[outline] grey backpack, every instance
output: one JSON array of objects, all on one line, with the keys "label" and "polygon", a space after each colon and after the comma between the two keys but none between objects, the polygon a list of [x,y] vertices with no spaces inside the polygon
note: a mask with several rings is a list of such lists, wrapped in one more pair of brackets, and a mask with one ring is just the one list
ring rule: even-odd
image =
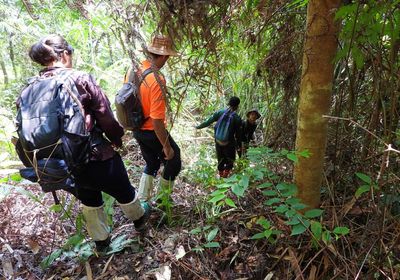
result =
[{"label": "grey backpack", "polygon": [[79,94],[71,76],[74,70],[61,68],[51,73],[51,75],[31,78],[27,86],[21,93],[17,101],[18,107],[16,121],[17,132],[19,139],[16,145],[16,150],[21,160],[27,168],[20,170],[21,176],[41,185],[44,192],[73,187],[73,177],[83,172],[90,156],[91,138],[90,133],[86,127],[83,108],[78,98]]},{"label": "grey backpack", "polygon": [[144,71],[141,75],[136,71],[131,70],[129,74],[128,80],[117,93],[115,97],[115,102],[117,119],[124,128],[128,130],[136,130],[141,128],[147,119],[144,115],[142,105],[140,93],[140,86],[143,81],[147,75],[153,72],[151,68]]}]

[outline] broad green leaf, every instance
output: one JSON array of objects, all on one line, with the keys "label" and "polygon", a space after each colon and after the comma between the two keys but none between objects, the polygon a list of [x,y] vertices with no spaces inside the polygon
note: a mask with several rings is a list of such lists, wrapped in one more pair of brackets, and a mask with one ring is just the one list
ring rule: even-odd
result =
[{"label": "broad green leaf", "polygon": [[285,216],[288,218],[290,218],[298,214],[296,210],[292,209],[288,209],[285,213]]},{"label": "broad green leaf", "polygon": [[308,149],[306,149],[300,152],[298,152],[298,155],[305,158],[309,158],[311,154]]},{"label": "broad green leaf", "polygon": [[307,211],[306,211],[304,215],[307,218],[313,218],[320,217],[324,211],[325,210],[317,209],[312,209]]},{"label": "broad green leaf", "polygon": [[219,229],[217,227],[215,228],[209,232],[208,236],[207,237],[207,241],[209,242],[213,240],[216,236],[218,232]]},{"label": "broad green leaf", "polygon": [[282,232],[281,230],[272,230],[272,234],[276,235],[277,236],[283,233]]},{"label": "broad green leaf", "polygon": [[304,233],[307,229],[308,228],[301,223],[294,225],[292,228],[291,236],[298,235]]},{"label": "broad green leaf", "polygon": [[300,199],[295,197],[291,197],[291,198],[286,199],[286,203],[290,205],[292,205],[296,204],[300,202]]},{"label": "broad green leaf", "polygon": [[331,232],[328,230],[324,231],[323,230],[322,236],[322,240],[327,244],[329,244],[331,241]]},{"label": "broad green leaf", "polygon": [[273,231],[272,229],[268,229],[264,231],[264,235],[267,239],[268,238],[272,235]]},{"label": "broad green leaf", "polygon": [[56,259],[60,257],[63,251],[62,249],[58,249],[54,251],[50,254],[50,255],[43,259],[43,260],[40,264],[41,268],[44,269],[48,268]]},{"label": "broad green leaf", "polygon": [[333,231],[334,234],[341,235],[346,235],[351,231],[346,227],[336,227]]},{"label": "broad green leaf", "polygon": [[356,191],[355,196],[357,198],[359,198],[363,193],[371,191],[370,190],[370,186],[368,185],[364,185],[360,186]]},{"label": "broad green leaf", "polygon": [[72,235],[63,246],[63,249],[68,250],[69,250],[80,244],[84,240],[84,236],[80,234],[74,234],[76,235]]},{"label": "broad green leaf", "polygon": [[50,210],[54,212],[60,212],[62,211],[62,207],[61,204],[55,204],[51,206],[50,205],[49,210]]},{"label": "broad green leaf", "polygon": [[301,210],[307,208],[307,205],[306,205],[302,203],[296,203],[298,204],[294,204],[293,203],[292,208],[296,210]]},{"label": "broad green leaf", "polygon": [[284,191],[281,192],[281,195],[284,197],[290,197],[296,194],[297,190],[293,188],[289,187],[288,188],[288,189]]},{"label": "broad green leaf", "polygon": [[223,194],[229,190],[227,189],[219,189],[215,191],[210,194],[210,196],[214,197],[218,195]]},{"label": "broad green leaf", "polygon": [[285,156],[290,152],[286,149],[282,149],[280,152],[280,154]]},{"label": "broad green leaf", "polygon": [[191,230],[189,233],[195,235],[201,233],[201,231],[202,231],[200,227],[198,227],[196,228]]},{"label": "broad green leaf", "polygon": [[261,188],[266,188],[272,186],[273,184],[269,182],[265,182],[265,183],[259,185],[255,188],[263,189]]},{"label": "broad green leaf", "polygon": [[245,188],[248,188],[249,184],[249,177],[244,175],[239,182],[239,186],[240,185]]},{"label": "broad green leaf", "polygon": [[372,183],[372,179],[368,176],[366,174],[360,173],[356,172],[358,173],[355,173],[358,178],[360,179],[364,182],[368,184],[371,184]]},{"label": "broad green leaf", "polygon": [[220,246],[219,242],[210,242],[203,245],[205,248],[216,248],[220,247]]},{"label": "broad green leaf", "polygon": [[268,221],[264,218],[260,218],[257,222],[257,224],[263,225],[261,226],[265,229],[269,229],[270,227],[270,222]]},{"label": "broad green leaf", "polygon": [[133,243],[135,240],[127,238],[127,235],[121,235],[114,239],[109,246],[110,248],[109,252],[108,250],[107,253],[108,255],[114,253],[122,251],[125,248],[129,245]]},{"label": "broad green leaf", "polygon": [[322,235],[322,226],[320,222],[312,221],[311,224],[311,230],[314,236],[317,240],[320,240]]},{"label": "broad green leaf", "polygon": [[9,179],[8,177],[2,177],[4,178],[0,178],[0,183],[6,183],[10,180]]},{"label": "broad green leaf", "polygon": [[237,207],[233,201],[232,199],[228,198],[226,198],[225,201],[226,204],[231,207],[236,208],[237,208]]},{"label": "broad green leaf", "polygon": [[206,225],[208,226],[204,226],[202,230],[205,231],[206,231],[211,228],[211,225]]},{"label": "broad green leaf", "polygon": [[216,196],[209,200],[209,202],[214,203],[215,203],[225,198],[227,196],[224,194],[220,194]]},{"label": "broad green leaf", "polygon": [[250,239],[254,239],[252,240],[256,239],[260,239],[265,237],[264,232],[259,232],[261,233],[258,233],[252,236]]},{"label": "broad green leaf", "polygon": [[289,189],[288,188],[288,184],[284,183],[280,183],[276,185],[276,189],[281,191]]},{"label": "broad green leaf", "polygon": [[263,191],[262,194],[266,196],[275,196],[277,195],[277,191],[273,190],[265,190],[267,191]]},{"label": "broad green leaf", "polygon": [[231,186],[231,184],[223,183],[222,184],[218,184],[217,187],[219,189],[229,189]]},{"label": "broad green leaf", "polygon": [[10,175],[10,179],[15,182],[20,182],[22,179],[21,175],[19,173],[15,173]]},{"label": "broad green leaf", "polygon": [[264,204],[270,206],[276,203],[280,203],[281,201],[281,199],[276,197],[272,198],[266,201]]},{"label": "broad green leaf", "polygon": [[289,221],[285,222],[285,224],[290,225],[296,225],[300,223],[300,221],[298,217],[299,216],[295,216]]},{"label": "broad green leaf", "polygon": [[253,173],[254,178],[257,180],[262,180],[264,178],[264,174],[263,172],[259,170],[255,170]]},{"label": "broad green leaf", "polygon": [[283,204],[279,205],[279,206],[275,208],[274,212],[280,213],[284,213],[289,210],[288,206],[284,204]]},{"label": "broad green leaf", "polygon": [[235,182],[235,183],[237,182],[239,178],[238,174],[233,174],[233,175],[229,177],[224,179],[224,180],[226,183],[230,183]]},{"label": "broad green leaf", "polygon": [[291,153],[288,153],[286,156],[288,159],[296,163],[298,163],[298,158],[295,154]]},{"label": "broad green leaf", "polygon": [[245,188],[242,186],[238,184],[234,184],[232,187],[232,191],[236,196],[241,197],[242,197],[245,191]]}]

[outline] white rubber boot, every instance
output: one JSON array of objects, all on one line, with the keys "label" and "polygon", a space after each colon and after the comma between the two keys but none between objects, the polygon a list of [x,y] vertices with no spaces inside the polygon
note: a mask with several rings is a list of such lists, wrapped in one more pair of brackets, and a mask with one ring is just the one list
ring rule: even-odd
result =
[{"label": "white rubber boot", "polygon": [[137,195],[136,195],[133,201],[129,203],[125,204],[119,204],[125,216],[132,220],[135,226],[136,230],[141,231],[144,229],[147,222],[150,216],[151,210],[151,209],[147,202],[140,202],[140,201]]},{"label": "white rubber boot", "polygon": [[119,204],[121,208],[121,209],[125,215],[125,216],[133,221],[135,221],[139,219],[144,215],[145,211],[140,202],[138,198],[138,196],[135,196],[134,200],[131,202],[124,204]]},{"label": "white rubber boot", "polygon": [[82,207],[82,211],[86,224],[87,230],[89,235],[93,241],[102,241],[106,240],[109,236],[110,228],[107,224],[107,218],[103,206],[94,207],[83,205]]},{"label": "white rubber boot", "polygon": [[151,199],[153,194],[153,183],[154,177],[145,173],[142,173],[142,174],[139,185],[138,196],[140,200],[147,201]]}]

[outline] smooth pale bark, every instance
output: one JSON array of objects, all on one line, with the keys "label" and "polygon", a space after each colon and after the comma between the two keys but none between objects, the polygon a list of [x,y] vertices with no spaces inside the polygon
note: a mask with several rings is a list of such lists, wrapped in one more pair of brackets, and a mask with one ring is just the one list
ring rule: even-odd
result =
[{"label": "smooth pale bark", "polygon": [[312,208],[318,207],[320,203],[320,188],[322,181],[324,158],[326,148],[327,132],[327,120],[321,116],[328,113],[330,108],[334,66],[333,62],[338,43],[337,41],[338,25],[334,21],[334,16],[336,11],[340,4],[341,0],[310,0],[308,4],[307,15],[306,36],[303,55],[302,72],[298,112],[296,142],[296,151],[309,150],[310,154],[309,158],[300,157],[294,169],[294,181],[298,188],[298,192],[297,196],[306,204]]}]

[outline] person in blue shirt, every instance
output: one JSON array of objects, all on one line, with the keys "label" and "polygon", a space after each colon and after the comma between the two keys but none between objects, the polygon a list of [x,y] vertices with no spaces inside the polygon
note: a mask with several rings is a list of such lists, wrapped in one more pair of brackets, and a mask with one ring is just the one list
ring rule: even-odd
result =
[{"label": "person in blue shirt", "polygon": [[230,98],[228,103],[228,107],[217,111],[210,117],[206,120],[197,126],[196,125],[196,129],[201,129],[209,126],[215,122],[220,123],[220,118],[229,119],[224,116],[230,115],[227,117],[231,118],[230,123],[228,127],[228,140],[223,142],[219,141],[216,136],[217,126],[215,126],[214,131],[215,144],[216,152],[218,163],[217,167],[219,175],[224,178],[228,177],[232,170],[234,163],[236,154],[236,150],[241,147],[242,136],[241,131],[242,121],[236,112],[238,108],[240,103],[240,99],[235,96]]}]

